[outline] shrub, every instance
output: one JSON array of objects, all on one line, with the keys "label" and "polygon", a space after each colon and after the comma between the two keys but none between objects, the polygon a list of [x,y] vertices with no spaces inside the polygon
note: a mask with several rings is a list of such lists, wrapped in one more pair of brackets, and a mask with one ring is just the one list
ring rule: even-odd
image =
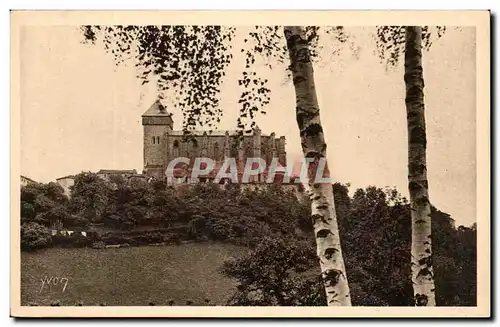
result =
[{"label": "shrub", "polygon": [[231,232],[232,226],[228,221],[217,219],[212,219],[214,218],[207,220],[207,228],[210,235],[212,239],[221,241],[226,240],[231,236]]},{"label": "shrub", "polygon": [[127,237],[120,233],[107,233],[101,237],[101,241],[107,245],[117,245],[121,244],[126,243],[133,245],[136,245],[137,243],[133,238]]},{"label": "shrub", "polygon": [[26,223],[21,226],[21,251],[31,251],[45,247],[51,245],[51,234],[50,230],[46,227],[42,225],[35,223]]},{"label": "shrub", "polygon": [[163,235],[159,232],[147,232],[142,235],[134,236],[129,239],[133,240],[137,245],[145,245],[159,243],[163,242]]},{"label": "shrub", "polygon": [[308,242],[291,239],[270,238],[266,237],[249,253],[243,257],[226,261],[223,266],[223,273],[227,276],[235,279],[238,283],[237,289],[227,305],[250,306],[312,306],[325,305],[324,291],[319,274],[311,273],[312,269],[317,265],[316,256],[313,248]]},{"label": "shrub", "polygon": [[52,243],[56,246],[65,247],[69,247],[78,248],[90,246],[94,243],[91,239],[84,236],[79,232],[75,232],[70,235],[67,235],[57,234],[52,237]]}]

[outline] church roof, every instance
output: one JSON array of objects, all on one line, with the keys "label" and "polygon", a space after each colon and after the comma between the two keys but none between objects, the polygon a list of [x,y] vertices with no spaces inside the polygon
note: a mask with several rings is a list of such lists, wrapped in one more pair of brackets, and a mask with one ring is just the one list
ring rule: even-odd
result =
[{"label": "church roof", "polygon": [[170,117],[172,113],[168,113],[165,106],[161,103],[159,99],[157,99],[146,112],[144,112],[142,116],[151,116],[155,117],[162,116]]}]

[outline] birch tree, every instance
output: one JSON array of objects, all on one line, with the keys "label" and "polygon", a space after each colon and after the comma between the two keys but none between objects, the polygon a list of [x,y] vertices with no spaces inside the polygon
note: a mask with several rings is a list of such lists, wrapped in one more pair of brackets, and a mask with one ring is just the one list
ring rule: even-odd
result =
[{"label": "birch tree", "polygon": [[[427,156],[426,149],[427,145],[424,98],[424,84],[422,60],[422,46],[424,41],[425,48],[429,48],[432,42],[428,27],[408,26],[404,27],[394,26],[386,26],[378,29],[377,36],[379,37],[378,44],[381,55],[388,54],[387,61],[390,65],[397,65],[401,51],[404,46],[404,79],[406,90],[405,98],[407,119],[408,155],[408,184],[410,199],[412,236],[411,241],[411,276],[414,293],[414,302],[416,306],[436,306],[435,295],[434,274],[432,258],[431,207],[429,197],[427,173]],[[439,38],[444,32],[444,28],[439,27],[437,30]]]},{"label": "birch tree", "polygon": [[337,220],[334,206],[333,189],[331,183],[321,183],[316,180],[317,169],[321,159],[325,160],[325,166],[323,176],[328,179],[330,175],[326,161],[326,152],[327,146],[325,142],[320,116],[320,111],[315,87],[313,67],[308,42],[304,28],[297,26],[284,26],[284,33],[290,59],[290,65],[296,97],[296,106],[295,115],[300,132],[302,151],[306,159],[312,159],[305,186],[311,202],[311,214],[317,246],[317,255],[319,260],[327,298],[328,305],[351,306],[351,301],[346,271],[343,259]]}]

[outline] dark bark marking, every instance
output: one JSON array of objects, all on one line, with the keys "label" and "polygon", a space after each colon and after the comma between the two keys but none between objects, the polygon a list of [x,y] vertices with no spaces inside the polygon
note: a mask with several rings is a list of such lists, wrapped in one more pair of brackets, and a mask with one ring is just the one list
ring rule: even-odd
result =
[{"label": "dark bark marking", "polygon": [[426,306],[428,302],[428,297],[426,295],[422,294],[416,294],[415,297],[415,305],[418,306]]},{"label": "dark bark marking", "polygon": [[324,254],[326,259],[330,260],[336,252],[339,252],[339,250],[335,248],[328,248],[326,249]]},{"label": "dark bark marking", "polygon": [[422,180],[420,181],[413,181],[409,182],[409,188],[410,192],[414,192],[419,191],[423,188],[428,189],[428,184],[427,180]]},{"label": "dark bark marking", "polygon": [[[422,84],[424,84],[420,81],[419,80],[420,83],[415,84],[408,88],[406,92],[405,102],[409,104],[416,103],[414,102],[420,103],[423,98],[423,89]],[[411,77],[407,77],[405,74],[405,79],[407,78],[411,79]]]},{"label": "dark bark marking", "polygon": [[334,269],[330,269],[323,273],[323,279],[327,287],[333,287],[337,285],[340,280],[342,273],[340,270]]},{"label": "dark bark marking", "polygon": [[319,204],[321,205],[317,205],[316,208],[316,209],[321,210],[325,210],[329,207],[328,206],[327,204]]},{"label": "dark bark marking", "polygon": [[421,186],[416,182],[412,182],[414,181],[410,182],[409,183],[409,190],[412,191],[416,191],[420,190]]},{"label": "dark bark marking", "polygon": [[319,214],[313,214],[311,217],[313,221],[322,220],[324,216]]},{"label": "dark bark marking", "polygon": [[425,265],[430,268],[432,267],[432,257],[430,256],[422,258],[418,261],[419,265]]},{"label": "dark bark marking", "polygon": [[293,84],[295,85],[305,81],[306,79],[302,76],[297,76],[293,78]]},{"label": "dark bark marking", "polygon": [[304,130],[301,131],[301,136],[312,137],[316,137],[318,134],[323,133],[322,125],[315,123],[308,125]]},{"label": "dark bark marking", "polygon": [[426,134],[424,128],[420,126],[416,126],[411,130],[409,139],[410,143],[415,144],[419,144],[426,148],[427,143],[426,136]]},{"label": "dark bark marking", "polygon": [[412,120],[417,117],[418,117],[418,113],[417,112],[412,110],[408,110],[407,113],[407,120]]},{"label": "dark bark marking", "polygon": [[424,173],[426,169],[426,167],[424,164],[414,163],[413,162],[409,164],[409,171],[410,175],[420,175]]},{"label": "dark bark marking", "polygon": [[429,199],[427,198],[429,197],[423,196],[421,197],[420,197],[415,201],[417,205],[422,206],[430,203]]},{"label": "dark bark marking", "polygon": [[[296,52],[296,58],[295,58],[297,63],[308,64],[311,62],[310,57],[309,49],[306,47],[300,47]],[[304,42],[302,42],[300,43],[305,44],[307,43],[304,39]],[[298,40],[302,41],[302,39],[300,39]]]},{"label": "dark bark marking", "polygon": [[322,229],[318,231],[316,235],[317,238],[325,238],[330,234],[332,234],[332,232],[328,229]]},{"label": "dark bark marking", "polygon": [[324,216],[325,215],[315,214],[311,216],[313,224],[319,221],[323,223],[328,225],[329,224],[327,220],[326,220]]}]

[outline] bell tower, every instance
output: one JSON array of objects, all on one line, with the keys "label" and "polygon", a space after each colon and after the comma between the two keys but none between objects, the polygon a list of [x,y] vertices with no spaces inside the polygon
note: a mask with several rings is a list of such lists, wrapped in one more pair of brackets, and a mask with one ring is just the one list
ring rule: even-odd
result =
[{"label": "bell tower", "polygon": [[173,128],[173,119],[159,99],[158,98],[142,116],[143,134],[144,135],[143,144],[144,174],[158,179],[162,179],[164,175],[167,145],[167,135]]}]

